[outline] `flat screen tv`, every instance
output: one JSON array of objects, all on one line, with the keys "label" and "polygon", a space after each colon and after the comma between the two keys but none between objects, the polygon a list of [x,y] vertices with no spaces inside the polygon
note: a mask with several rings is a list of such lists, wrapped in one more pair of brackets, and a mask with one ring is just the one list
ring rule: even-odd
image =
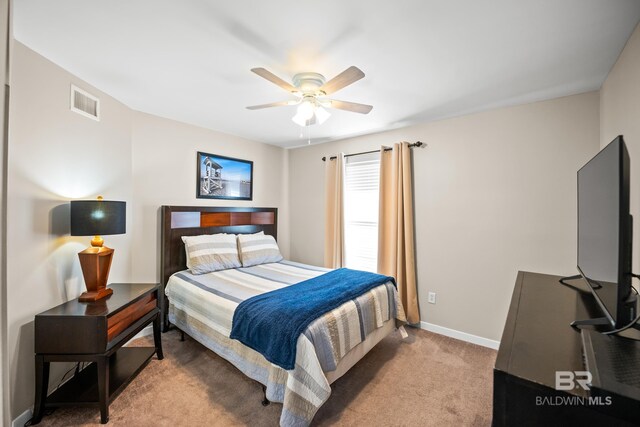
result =
[{"label": "flat screen tv", "polygon": [[[636,316],[636,299],[631,289],[632,221],[629,208],[630,186],[630,158],[622,136],[618,136],[578,171],[578,269],[582,277],[586,282],[605,315],[604,319],[615,329],[627,326]],[[589,321],[584,324],[597,324]]]}]

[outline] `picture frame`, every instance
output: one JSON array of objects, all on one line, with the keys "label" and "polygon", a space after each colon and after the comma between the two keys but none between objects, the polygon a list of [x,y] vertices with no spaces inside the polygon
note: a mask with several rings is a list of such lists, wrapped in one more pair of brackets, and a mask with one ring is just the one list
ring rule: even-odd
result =
[{"label": "picture frame", "polygon": [[197,170],[196,197],[207,199],[244,200],[253,200],[253,161],[246,160],[202,152],[197,152]]}]

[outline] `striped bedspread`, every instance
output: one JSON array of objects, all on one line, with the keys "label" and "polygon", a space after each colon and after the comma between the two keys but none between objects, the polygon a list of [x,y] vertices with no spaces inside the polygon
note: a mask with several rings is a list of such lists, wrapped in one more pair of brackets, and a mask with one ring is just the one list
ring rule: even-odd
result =
[{"label": "striped bedspread", "polygon": [[319,408],[329,397],[331,389],[325,373],[335,370],[342,357],[388,320],[396,319],[405,323],[405,316],[394,286],[390,283],[383,284],[327,313],[311,323],[298,340],[295,366],[293,370],[285,370],[267,361],[262,355],[237,341],[229,339],[234,310],[240,302],[251,297],[319,276],[330,270],[283,260],[279,262],[251,267],[226,270],[195,276],[185,271],[174,274],[170,279],[165,291],[169,301],[169,320],[206,346],[232,363],[246,375],[266,386],[268,400],[283,403],[280,426],[308,426]]}]

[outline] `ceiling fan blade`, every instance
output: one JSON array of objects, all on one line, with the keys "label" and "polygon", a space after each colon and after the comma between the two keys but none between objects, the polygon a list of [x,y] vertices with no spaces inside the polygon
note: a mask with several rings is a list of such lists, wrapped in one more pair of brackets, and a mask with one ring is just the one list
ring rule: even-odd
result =
[{"label": "ceiling fan blade", "polygon": [[369,105],[351,102],[335,100],[322,100],[321,104],[328,107],[338,109],[364,114],[368,114],[372,110],[373,106]]},{"label": "ceiling fan blade", "polygon": [[344,71],[327,82],[319,89],[321,91],[328,95],[335,92],[363,78],[365,75],[360,69],[354,66],[351,66]]},{"label": "ceiling fan blade", "polygon": [[285,106],[289,106],[298,104],[300,101],[295,100],[292,100],[288,101],[282,101],[265,104],[251,106],[245,107],[250,110],[255,110],[273,107]]},{"label": "ceiling fan blade", "polygon": [[269,81],[279,86],[287,91],[292,92],[297,92],[300,90],[278,77],[269,71],[263,68],[252,68],[251,71]]}]

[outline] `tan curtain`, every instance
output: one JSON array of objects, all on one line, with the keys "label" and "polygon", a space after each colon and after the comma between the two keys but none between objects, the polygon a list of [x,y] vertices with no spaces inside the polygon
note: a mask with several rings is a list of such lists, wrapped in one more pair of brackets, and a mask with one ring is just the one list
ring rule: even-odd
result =
[{"label": "tan curtain", "polygon": [[398,292],[410,324],[415,324],[420,322],[417,293],[415,267],[414,236],[412,177],[410,148],[408,142],[396,143],[390,151],[381,150],[380,173],[380,187],[378,261],[378,273],[395,277],[398,287]]},{"label": "tan curtain", "polygon": [[325,267],[330,268],[340,268],[344,266],[344,168],[345,161],[343,153],[339,153],[334,160],[327,158],[325,165],[325,246],[324,257]]}]

